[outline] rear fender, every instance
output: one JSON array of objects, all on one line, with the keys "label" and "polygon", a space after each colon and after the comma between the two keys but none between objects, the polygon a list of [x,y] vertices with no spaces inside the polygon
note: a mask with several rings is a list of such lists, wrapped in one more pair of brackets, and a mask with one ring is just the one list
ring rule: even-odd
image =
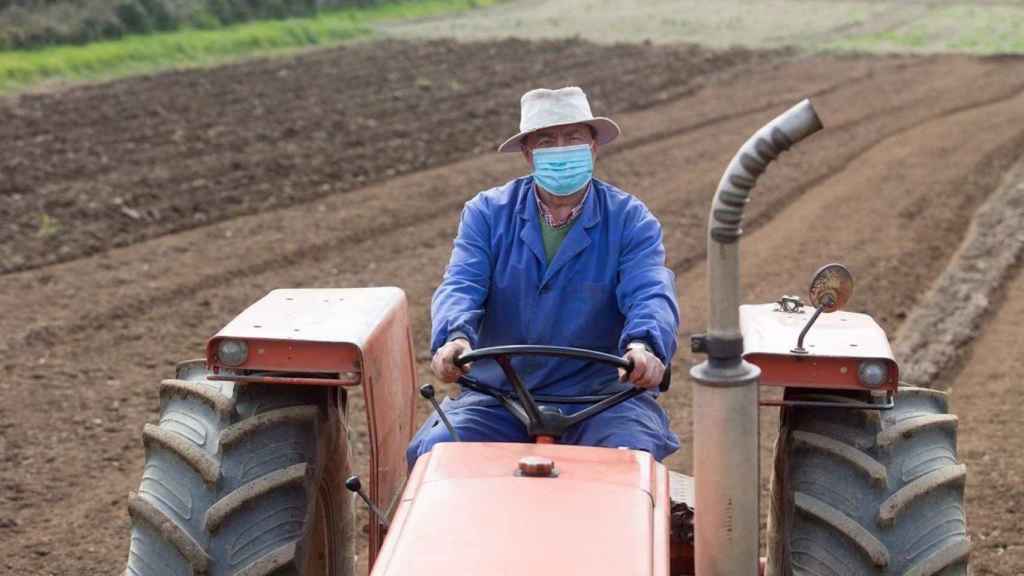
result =
[{"label": "rear fender", "polygon": [[[821,315],[806,335],[804,347],[807,353],[794,352],[800,332],[812,315],[814,310],[782,311],[777,304],[745,305],[740,307],[740,321],[744,347],[743,358],[761,368],[760,385],[804,388],[896,391],[899,380],[899,367],[894,358],[885,332],[869,315],[840,311]],[[887,368],[887,376],[880,386],[871,389],[862,384],[858,376],[861,363],[867,360],[882,362]]]},{"label": "rear fender", "polygon": [[[404,292],[396,287],[351,289],[288,289],[274,290],[242,312],[207,343],[207,364],[216,375],[210,379],[284,385],[312,385],[361,387],[365,400],[369,442],[369,498],[386,510],[400,495],[407,473],[405,453],[413,432],[416,395],[416,372],[407,302]],[[227,340],[244,342],[247,352],[245,359],[230,366],[219,356],[220,343]],[[372,563],[384,537],[384,529],[375,522],[370,525],[370,559]]]}]

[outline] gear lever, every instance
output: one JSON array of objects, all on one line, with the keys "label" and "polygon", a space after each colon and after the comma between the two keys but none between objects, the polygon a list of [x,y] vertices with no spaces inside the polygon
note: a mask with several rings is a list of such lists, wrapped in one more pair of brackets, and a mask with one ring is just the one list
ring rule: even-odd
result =
[{"label": "gear lever", "polygon": [[448,431],[452,438],[456,442],[462,442],[458,434],[441,408],[436,400],[434,387],[430,384],[425,384],[419,388],[420,395],[429,401]]}]

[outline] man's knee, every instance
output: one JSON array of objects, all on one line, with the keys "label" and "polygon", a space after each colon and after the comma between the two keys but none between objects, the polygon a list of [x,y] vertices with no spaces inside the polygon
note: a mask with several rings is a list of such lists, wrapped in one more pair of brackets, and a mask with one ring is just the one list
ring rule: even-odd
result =
[{"label": "man's knee", "polygon": [[411,442],[407,450],[406,454],[408,466],[411,468],[419,457],[428,452],[438,443],[452,441],[452,437],[446,427],[442,425],[436,415],[432,415],[425,423],[423,427],[416,435]]},{"label": "man's knee", "polygon": [[594,445],[611,448],[624,448],[646,452],[652,455],[656,460],[660,461],[678,449],[678,444],[673,442],[664,435],[647,435],[624,433],[612,433],[601,439]]},{"label": "man's knee", "polygon": [[[449,419],[460,435],[461,440],[469,442],[527,442],[529,438],[525,428],[514,416],[501,406],[475,406],[461,408],[457,410],[446,410]],[[420,456],[428,452],[438,443],[452,441],[451,434],[434,413],[428,419],[414,437],[407,451],[407,462],[411,468]]]},{"label": "man's knee", "polygon": [[622,404],[608,411],[582,422],[567,435],[566,442],[574,444],[612,448],[626,448],[648,452],[659,461],[676,451],[679,447],[678,439],[671,429],[667,418],[661,408],[656,405],[651,398],[645,402],[633,401]]}]

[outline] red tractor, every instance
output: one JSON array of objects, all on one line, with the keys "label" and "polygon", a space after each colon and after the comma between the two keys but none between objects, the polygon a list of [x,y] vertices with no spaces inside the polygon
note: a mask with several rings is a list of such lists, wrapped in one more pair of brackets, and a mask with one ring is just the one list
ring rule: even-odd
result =
[{"label": "red tractor", "polygon": [[[369,504],[369,563],[373,575],[570,574],[646,575],[827,574],[966,575],[969,547],[963,505],[965,467],[956,460],[956,417],[948,414],[945,395],[934,390],[899,387],[899,370],[882,329],[869,316],[841,311],[852,290],[852,278],[841,265],[825,266],[813,277],[808,304],[788,295],[771,304],[739,306],[738,249],[744,207],[761,172],[782,152],[822,127],[806,100],[764,126],[742,146],[723,176],[709,219],[708,249],[710,313],[708,334],[693,338],[692,349],[708,358],[694,369],[694,478],[671,472],[643,451],[558,445],[558,436],[575,423],[640,393],[637,389],[603,397],[557,398],[591,406],[567,417],[524,388],[508,359],[517,355],[544,355],[605,363],[628,369],[621,358],[587,350],[539,346],[507,346],[474,350],[459,362],[499,362],[514,394],[467,377],[460,384],[495,396],[524,423],[536,443],[441,443],[407,471],[404,454],[413,431],[417,381],[406,299],[397,288],[276,290],[248,308],[208,341],[205,360],[179,364],[175,379],[162,383],[160,422],[143,430],[146,458],[141,485],[128,504],[133,526],[126,573],[144,575],[348,575],[354,572],[353,491]],[[759,557],[759,407],[782,407],[769,510],[766,565]],[[361,388],[366,410],[369,458],[368,491],[350,471],[348,390]],[[785,388],[778,401],[761,400],[761,386]],[[419,393],[433,402],[433,389],[425,385]]]}]

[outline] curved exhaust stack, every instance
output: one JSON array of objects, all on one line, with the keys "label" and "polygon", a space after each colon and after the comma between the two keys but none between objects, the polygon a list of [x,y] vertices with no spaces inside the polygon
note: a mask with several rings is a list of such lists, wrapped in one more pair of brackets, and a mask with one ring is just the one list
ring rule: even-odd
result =
[{"label": "curved exhaust stack", "polygon": [[694,351],[708,354],[707,360],[690,370],[694,382],[694,465],[696,513],[695,540],[696,576],[731,576],[758,573],[759,549],[759,471],[758,368],[742,360],[743,344],[739,323],[740,294],[738,242],[742,233],[743,212],[758,178],[772,161],[784,151],[823,127],[809,100],[804,100],[761,128],[745,142],[729,164],[718,186],[709,217],[707,249],[709,294],[709,325],[707,335],[695,341]]}]

